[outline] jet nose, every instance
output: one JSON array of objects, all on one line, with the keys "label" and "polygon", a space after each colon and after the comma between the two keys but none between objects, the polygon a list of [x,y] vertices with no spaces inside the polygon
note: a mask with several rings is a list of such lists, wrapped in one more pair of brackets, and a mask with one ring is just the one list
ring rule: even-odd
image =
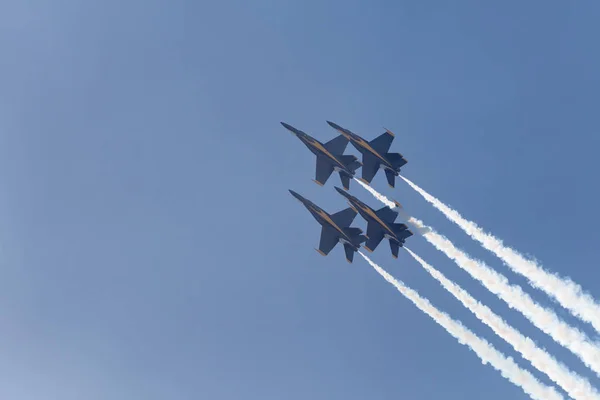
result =
[{"label": "jet nose", "polygon": [[342,195],[347,198],[348,196],[345,190],[342,189],[336,186],[335,187],[336,191]]},{"label": "jet nose", "polygon": [[337,130],[342,130],[342,128],[338,125],[333,122],[329,121],[326,121],[331,127]]},{"label": "jet nose", "polygon": [[280,122],[283,127],[284,127],[292,133],[293,135],[298,136],[302,136],[303,134],[303,132],[284,122]]},{"label": "jet nose", "polygon": [[280,122],[283,127],[291,131],[294,131],[294,128],[290,125],[284,122]]},{"label": "jet nose", "polygon": [[302,202],[304,201],[304,198],[300,195],[294,191],[290,189],[289,192],[297,199]]}]

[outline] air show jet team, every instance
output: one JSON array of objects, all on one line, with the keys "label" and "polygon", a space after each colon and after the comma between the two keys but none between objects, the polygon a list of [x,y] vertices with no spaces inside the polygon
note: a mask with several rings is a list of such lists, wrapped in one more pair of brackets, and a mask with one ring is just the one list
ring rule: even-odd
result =
[{"label": "air show jet team", "polygon": [[[406,224],[394,222],[399,213],[386,206],[378,210],[373,209],[357,198],[348,193],[351,179],[355,178],[368,185],[369,185],[379,169],[383,169],[389,185],[393,188],[395,184],[395,177],[399,176],[401,167],[408,162],[400,153],[390,153],[389,150],[395,135],[389,130],[369,142],[351,131],[327,120],[329,125],[341,134],[324,144],[302,131],[286,123],[280,123],[307,146],[316,157],[316,169],[314,182],[323,186],[334,171],[338,172],[344,190],[338,187],[334,188],[348,201],[350,207],[333,214],[330,214],[309,200],[290,189],[290,193],[304,205],[322,227],[318,252],[325,256],[339,243],[343,244],[347,261],[351,263],[355,254],[362,246],[372,253],[384,238],[388,238],[392,256],[397,259],[399,250],[404,244],[406,239],[413,235]],[[350,226],[358,213],[368,222],[366,236],[360,228]],[[349,142],[362,154],[362,162],[358,161],[357,156],[343,154]],[[362,167],[362,177],[356,178],[357,169]]]}]

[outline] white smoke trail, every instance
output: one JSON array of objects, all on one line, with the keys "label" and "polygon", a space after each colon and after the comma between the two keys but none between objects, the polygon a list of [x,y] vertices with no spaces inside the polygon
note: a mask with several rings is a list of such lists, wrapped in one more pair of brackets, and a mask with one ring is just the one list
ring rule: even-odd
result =
[{"label": "white smoke trail", "polygon": [[531,339],[523,335],[507,323],[490,309],[476,300],[467,292],[459,286],[445,277],[442,273],[438,271],[409,249],[404,247],[407,252],[435,279],[448,291],[453,295],[467,308],[476,315],[478,319],[488,326],[499,336],[508,343],[537,369],[545,374],[554,382],[565,390],[573,399],[580,400],[600,399],[600,395],[594,387],[587,380],[576,373],[571,371],[543,349],[538,347]]},{"label": "white smoke trail", "polygon": [[385,196],[381,194],[374,189],[369,185],[365,183],[358,179],[354,178],[355,181],[357,182],[364,188],[368,191],[377,199],[383,203],[390,208],[393,209],[396,207],[396,204]]},{"label": "white smoke trail", "polygon": [[[507,303],[510,307],[520,312],[531,322],[554,340],[575,354],[591,369],[600,377],[600,347],[595,343],[590,342],[585,334],[561,320],[552,310],[539,305],[519,286],[510,284],[505,276],[498,273],[479,260],[472,259],[464,252],[456,248],[452,242],[428,227],[429,232],[422,235],[426,240],[452,260],[460,267],[481,283],[491,292]],[[369,186],[367,190],[386,205],[395,204]],[[407,222],[421,230],[425,229],[425,223],[411,216]]]},{"label": "white smoke trail", "polygon": [[421,297],[417,292],[405,286],[402,282],[397,280],[363,254],[359,253],[384,279],[396,287],[398,291],[411,301],[422,311],[428,315],[461,343],[467,346],[481,359],[484,364],[488,363],[502,374],[501,375],[520,388],[533,399],[539,400],[564,399],[554,388],[545,385],[535,378],[532,374],[518,366],[512,358],[508,358],[498,351],[489,343],[466,328],[459,322],[452,319],[449,315],[438,310],[426,299]]},{"label": "white smoke trail", "polygon": [[467,220],[455,210],[446,205],[406,178],[401,176],[408,184],[450,220],[455,223],[471,237],[481,243],[483,247],[496,255],[513,271],[526,277],[532,286],[542,290],[577,317],[591,324],[600,333],[600,306],[593,297],[583,291],[582,287],[568,278],[563,278],[544,269],[534,261],[526,259],[522,254],[504,244],[501,240],[486,232],[473,222]]}]

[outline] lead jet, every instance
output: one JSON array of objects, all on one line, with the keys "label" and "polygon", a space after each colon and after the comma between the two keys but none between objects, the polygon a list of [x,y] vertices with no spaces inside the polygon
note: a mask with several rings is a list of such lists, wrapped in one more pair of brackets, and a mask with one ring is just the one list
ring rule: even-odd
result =
[{"label": "lead jet", "polygon": [[324,144],[300,130],[293,127],[287,123],[281,122],[282,125],[300,139],[316,157],[316,170],[314,182],[323,186],[332,174],[334,170],[338,172],[344,189],[349,190],[350,179],[354,178],[356,170],[362,165],[354,155],[343,155],[348,143],[348,139],[343,135],[337,137]]},{"label": "lead jet", "polygon": [[394,138],[394,134],[389,130],[369,142],[358,135],[330,121],[326,121],[329,125],[338,131],[351,142],[356,149],[363,154],[362,180],[369,185],[379,168],[384,169],[389,186],[393,188],[395,185],[395,177],[399,176],[400,168],[406,164],[407,160],[399,153],[389,153],[388,151]]},{"label": "lead jet", "polygon": [[[399,213],[385,206],[376,211],[355,197],[349,194],[337,187],[335,187],[338,192],[347,199],[351,207],[361,215],[367,222],[367,231],[366,235],[368,239],[364,246],[368,251],[373,252],[385,236],[389,239],[390,249],[394,258],[398,258],[399,248],[403,246],[407,238],[413,235],[413,234],[404,223],[394,223]],[[396,202],[397,207],[402,206]]]},{"label": "lead jet", "polygon": [[350,226],[357,214],[351,207],[330,215],[315,204],[293,191],[289,190],[292,195],[302,203],[322,226],[319,249],[316,249],[321,255],[326,256],[336,245],[339,242],[343,243],[346,259],[350,263],[352,263],[355,251],[358,251],[362,243],[366,241],[366,237],[362,233],[360,228]]}]

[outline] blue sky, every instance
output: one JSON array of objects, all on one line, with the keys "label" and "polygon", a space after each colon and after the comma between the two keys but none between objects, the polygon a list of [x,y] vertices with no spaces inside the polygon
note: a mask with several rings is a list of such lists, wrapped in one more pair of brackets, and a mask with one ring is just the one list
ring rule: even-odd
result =
[{"label": "blue sky", "polygon": [[[319,226],[287,190],[293,189],[333,213],[346,205],[332,187],[339,182],[335,175],[324,188],[313,184],[315,158],[278,123],[283,120],[326,142],[336,134],[324,121],[332,120],[370,139],[387,127],[397,133],[392,149],[407,156],[406,176],[523,252],[535,255],[548,269],[571,277],[599,298],[600,274],[596,269],[600,194],[598,183],[600,60],[597,50],[599,4],[549,1],[486,3],[479,2],[305,1],[204,2],[151,0],[87,2],[38,0],[0,5],[0,245],[0,397],[14,399],[280,399],[398,399],[520,399],[526,396],[415,308],[359,258],[348,266],[339,247],[326,258],[317,254]],[[372,258],[403,281],[548,382],[434,282],[406,253],[394,261],[384,243]],[[596,385],[600,382],[574,357],[512,311],[422,239],[411,238],[409,247]],[[401,182],[391,191],[380,174],[372,184],[472,254],[487,261],[545,305],[553,303],[527,285]],[[381,206],[355,183],[350,191],[374,207]],[[591,329],[554,307],[565,319],[592,334]]]}]

